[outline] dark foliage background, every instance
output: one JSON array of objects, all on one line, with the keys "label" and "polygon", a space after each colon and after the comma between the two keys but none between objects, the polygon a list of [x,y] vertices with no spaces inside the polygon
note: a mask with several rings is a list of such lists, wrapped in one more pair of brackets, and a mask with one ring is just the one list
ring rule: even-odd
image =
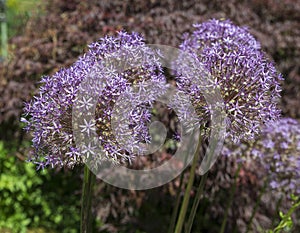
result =
[{"label": "dark foliage background", "polygon": [[11,39],[10,54],[9,61],[1,64],[1,80],[0,87],[1,99],[0,104],[1,110],[0,123],[9,122],[12,118],[19,119],[24,100],[28,100],[32,96],[37,82],[42,74],[50,74],[74,62],[78,56],[82,54],[87,44],[107,34],[113,34],[117,30],[123,29],[139,32],[147,38],[147,43],[156,43],[170,45],[178,47],[181,41],[181,35],[192,30],[191,25],[212,18],[228,18],[240,25],[246,25],[261,43],[264,49],[274,60],[285,78],[282,106],[285,115],[300,118],[299,97],[299,83],[300,31],[300,2],[296,0],[264,0],[260,1],[256,0],[246,1],[235,0],[223,1],[195,1],[191,0],[183,1],[158,1],[154,0],[148,1],[139,0],[123,1],[101,1],[95,0],[77,1],[69,0],[63,1],[56,0],[47,2],[44,14],[29,21],[21,34]]},{"label": "dark foliage background", "polygon": [[[11,142],[16,142],[19,146],[19,153],[25,153],[25,147],[20,145],[27,140],[20,126],[19,121],[24,101],[28,101],[37,90],[39,78],[43,75],[52,74],[62,67],[70,66],[86,49],[88,44],[107,34],[113,34],[118,30],[124,29],[141,33],[146,38],[148,43],[164,44],[178,47],[181,42],[181,35],[186,32],[192,32],[192,23],[199,23],[212,18],[228,18],[239,25],[246,25],[254,35],[261,43],[263,48],[275,62],[278,69],[284,76],[283,89],[281,105],[283,115],[300,119],[300,2],[296,0],[230,0],[226,1],[216,0],[187,0],[183,1],[167,0],[163,1],[157,0],[146,1],[142,0],[105,1],[97,0],[48,0],[43,7],[42,13],[30,18],[20,33],[10,39],[9,58],[0,65],[0,140],[4,140],[8,146]],[[179,181],[177,180],[160,188],[143,192],[120,190],[100,182],[95,190],[94,213],[99,221],[94,225],[100,230],[110,232],[134,232],[128,229],[139,229],[146,232],[166,232]],[[223,158],[211,172],[204,203],[209,204],[210,209],[203,204],[202,213],[206,213],[202,219],[196,219],[203,231],[215,232],[214,226],[220,226],[224,210],[226,196],[232,183],[236,166],[234,162]],[[233,232],[234,227],[243,233],[258,194],[257,190],[261,187],[257,168],[253,164],[243,166],[239,178],[239,185],[236,194],[236,200],[230,214],[228,232]],[[267,228],[272,223],[272,219],[277,217],[274,204],[267,196],[254,220]],[[201,229],[196,227],[195,232]]]}]

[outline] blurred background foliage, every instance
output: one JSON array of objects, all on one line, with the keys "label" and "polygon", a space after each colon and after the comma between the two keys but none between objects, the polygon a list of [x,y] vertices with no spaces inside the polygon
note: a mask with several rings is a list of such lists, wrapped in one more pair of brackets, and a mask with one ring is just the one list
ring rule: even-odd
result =
[{"label": "blurred background foliage", "polygon": [[[296,0],[230,0],[226,1],[214,0],[187,0],[183,1],[169,0],[162,1],[126,0],[103,1],[99,0],[7,0],[7,13],[9,40],[9,57],[0,64],[0,233],[29,232],[59,232],[72,233],[78,232],[79,226],[82,168],[55,170],[36,171],[34,165],[25,162],[30,149],[30,136],[25,135],[19,122],[24,102],[29,100],[35,93],[42,75],[52,74],[62,67],[70,66],[86,49],[88,44],[107,34],[114,34],[117,30],[124,29],[141,33],[149,43],[164,44],[179,47],[182,33],[192,31],[192,23],[199,23],[211,18],[229,18],[238,25],[246,25],[261,43],[263,48],[275,62],[278,70],[284,74],[282,106],[284,116],[300,119],[300,2]],[[118,189],[98,181],[94,194],[93,212],[96,219],[94,223],[95,232],[133,232],[137,233],[166,232],[170,221],[172,209],[180,181],[176,179],[167,185],[147,191],[135,191]],[[230,189],[234,181],[234,175],[237,168],[236,162],[221,157],[210,173],[203,202],[195,222],[194,232],[217,232],[222,221]],[[259,179],[262,175],[254,164],[247,164],[240,171],[235,199],[229,213],[227,232],[244,232],[257,199],[262,185]],[[286,213],[291,203],[283,201],[281,207],[275,204],[281,199],[275,195],[265,195],[253,222],[253,229],[270,229],[280,222],[279,210]],[[299,224],[295,219],[295,227],[290,232],[299,232]],[[145,164],[152,162],[154,158],[144,160]]]},{"label": "blurred background foliage", "polygon": [[8,26],[8,37],[10,38],[13,36],[18,34],[22,34],[24,28],[27,21],[32,17],[43,12],[42,5],[43,1],[39,0],[26,0],[22,1],[18,0],[6,0],[6,5],[7,9],[6,14]]}]

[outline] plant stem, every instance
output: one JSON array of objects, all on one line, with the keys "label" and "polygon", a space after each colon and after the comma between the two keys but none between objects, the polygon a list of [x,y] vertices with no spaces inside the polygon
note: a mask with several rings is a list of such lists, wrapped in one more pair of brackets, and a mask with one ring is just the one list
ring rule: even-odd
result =
[{"label": "plant stem", "polygon": [[6,15],[6,10],[5,1],[3,6],[4,10],[3,12],[0,12],[1,14],[0,25],[1,23],[1,54],[4,59],[7,58],[8,52],[7,31],[7,26]]},{"label": "plant stem", "polygon": [[188,219],[187,226],[185,230],[186,233],[192,232],[191,231],[193,223],[198,207],[205,184],[207,179],[208,173],[207,171],[201,178],[200,184],[199,184],[195,198],[195,200],[194,200],[190,215]]},{"label": "plant stem", "polygon": [[172,215],[170,224],[169,228],[168,233],[173,233],[174,231],[175,226],[178,212],[180,206],[181,196],[181,189],[183,184],[184,172],[182,172],[180,176],[180,182],[177,193],[176,197],[176,201],[174,209]]},{"label": "plant stem", "polygon": [[221,228],[220,233],[224,233],[225,231],[225,229],[228,217],[229,209],[232,205],[234,197],[235,191],[236,191],[237,181],[238,176],[241,169],[241,163],[239,163],[237,171],[235,173],[234,179],[234,183],[232,187],[231,188],[230,196],[229,201],[227,204],[224,218],[222,224]]},{"label": "plant stem", "polygon": [[[275,212],[278,213],[279,213],[279,210],[282,203],[283,197],[279,197],[281,198],[277,201],[276,206]],[[273,218],[272,222],[272,226],[274,226],[277,219],[275,218]]]},{"label": "plant stem", "polygon": [[91,204],[93,187],[95,180],[95,175],[91,172],[87,166],[86,164],[84,167],[84,173],[83,188],[82,192],[81,211],[81,228],[80,232],[83,233],[88,233],[92,232]]},{"label": "plant stem", "polygon": [[[186,225],[185,231],[186,233],[190,233],[192,228],[193,223],[200,201],[204,188],[208,176],[208,172],[206,172],[201,178],[200,184],[199,185],[197,191],[192,207],[191,212],[189,216],[188,221]],[[215,142],[211,149],[206,156],[207,156],[208,160],[208,164],[212,163],[211,162],[211,160],[215,152],[215,149],[217,145]]]},{"label": "plant stem", "polygon": [[[178,189],[176,196],[176,201],[175,206],[173,210],[170,225],[168,231],[168,233],[173,233],[175,228],[176,220],[177,220],[178,212],[180,206],[181,196],[182,187],[184,182],[183,183],[184,177],[184,172],[186,171],[182,171],[182,172],[180,176],[180,181]],[[185,159],[185,165],[187,162],[188,154],[187,156],[186,154]],[[199,138],[199,142],[200,144],[200,140]],[[192,146],[191,144],[190,146]]]},{"label": "plant stem", "polygon": [[298,198],[297,198],[292,201],[294,202],[292,206],[288,211],[286,214],[284,214],[282,213],[280,217],[281,217],[281,220],[277,227],[271,232],[278,233],[282,232],[287,226],[291,227],[293,226],[293,222],[291,218],[291,214],[292,215],[294,211],[300,207],[300,202]]},{"label": "plant stem", "polygon": [[267,185],[268,181],[267,183],[268,179],[266,179],[264,183],[264,185],[255,204],[255,206],[252,213],[248,224],[247,227],[246,233],[248,233],[250,231],[251,225],[257,210],[260,203],[262,197],[265,192]]},{"label": "plant stem", "polygon": [[199,141],[197,147],[197,149],[194,156],[190,172],[190,174],[186,190],[185,191],[183,200],[180,211],[178,219],[175,230],[175,233],[181,233],[187,210],[187,209],[189,202],[190,196],[190,192],[192,188],[194,180],[196,167],[199,156],[201,146],[202,144],[201,137],[199,134]]}]

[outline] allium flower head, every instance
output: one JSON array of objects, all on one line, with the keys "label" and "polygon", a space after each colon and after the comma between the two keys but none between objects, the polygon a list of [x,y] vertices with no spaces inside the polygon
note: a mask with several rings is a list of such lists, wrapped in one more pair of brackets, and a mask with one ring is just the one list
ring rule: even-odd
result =
[{"label": "allium flower head", "polygon": [[179,57],[175,64],[177,73],[178,87],[191,96],[191,100],[197,112],[201,123],[206,125],[209,121],[210,110],[203,95],[203,88],[196,84],[194,79],[200,79],[201,73],[196,77],[194,73],[188,74],[189,67],[185,67],[181,61],[187,52],[198,58],[203,67],[203,71],[209,73],[209,80],[206,81],[218,88],[224,101],[225,109],[227,116],[227,136],[233,140],[238,141],[242,138],[251,139],[258,133],[261,125],[271,120],[279,118],[280,112],[277,107],[277,101],[281,90],[279,84],[282,79],[281,75],[277,72],[274,66],[260,49],[260,45],[248,31],[246,27],[239,27],[235,25],[228,20],[223,21],[217,20],[211,20],[201,24],[194,25],[195,31],[190,35],[185,35],[184,40],[180,47],[183,55]]},{"label": "allium flower head", "polygon": [[237,48],[242,46],[246,48],[260,49],[261,47],[260,43],[256,41],[256,39],[251,35],[246,27],[239,27],[235,25],[229,20],[219,20],[214,19],[207,21],[200,24],[194,24],[195,31],[193,32],[193,36],[190,36],[187,34],[184,35],[184,41],[181,46],[183,48],[191,46],[198,51],[202,51],[205,47],[213,45],[215,43],[222,43],[229,44],[233,47]]},{"label": "allium flower head", "polygon": [[283,191],[286,194],[300,194],[300,123],[294,119],[288,118],[283,118],[277,121],[268,124],[263,129],[259,140],[255,143],[255,147],[251,150],[255,150],[260,159],[260,161],[264,166],[270,175],[270,184],[272,188]]},{"label": "allium flower head", "polygon": [[[115,102],[123,92],[130,94],[130,87],[134,84],[144,87],[147,80],[158,87],[164,86],[165,81],[160,64],[155,52],[146,46],[142,37],[135,33],[129,34],[123,31],[114,37],[105,37],[89,46],[89,51],[81,57],[71,67],[62,69],[53,75],[44,77],[38,93],[30,103],[26,103],[25,109],[25,116],[28,120],[23,119],[27,125],[26,129],[33,132],[33,146],[36,154],[31,159],[41,167],[50,166],[72,166],[83,161],[86,157],[97,156],[93,140],[83,145],[76,145],[73,133],[74,127],[86,138],[94,136],[101,145],[107,159],[120,159],[127,160],[131,158],[132,154],[124,149],[119,148],[111,129],[111,118]],[[151,115],[147,109],[155,98],[150,96],[147,103],[132,110],[129,117],[131,133],[137,142],[147,142],[149,135],[146,127]],[[77,125],[72,125],[72,109],[75,102],[80,108],[80,120]],[[96,97],[96,103],[93,116],[85,117],[92,108]],[[81,95],[84,87],[87,94]],[[81,93],[80,98],[77,96]]]},{"label": "allium flower head", "polygon": [[300,123],[294,119],[288,118],[283,118],[276,121],[267,123],[262,129],[260,134],[255,141],[249,142],[245,141],[237,144],[225,144],[223,152],[224,155],[247,159],[254,160],[264,168],[265,168],[265,173],[269,176],[271,188],[275,189],[284,193],[285,194],[300,194]]}]

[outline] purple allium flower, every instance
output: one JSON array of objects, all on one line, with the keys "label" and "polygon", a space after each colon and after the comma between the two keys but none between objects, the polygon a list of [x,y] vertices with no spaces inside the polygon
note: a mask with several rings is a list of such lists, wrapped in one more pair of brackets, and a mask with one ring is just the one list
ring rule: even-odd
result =
[{"label": "purple allium flower", "polygon": [[270,187],[286,194],[294,193],[295,194],[300,194],[300,123],[294,119],[288,118],[283,118],[273,122],[270,122],[263,126],[261,133],[256,139],[255,142],[244,141],[237,144],[232,144],[228,143],[224,145],[223,154],[228,155],[232,155],[238,158],[244,157],[253,160],[263,167],[270,180]]},{"label": "purple allium flower", "polygon": [[[185,35],[184,40],[180,47],[182,51],[174,67],[178,75],[177,79],[179,88],[191,96],[191,100],[195,108],[200,119],[201,124],[207,124],[210,120],[210,110],[203,93],[203,88],[198,85],[207,85],[202,81],[195,85],[195,78],[201,79],[202,73],[210,73],[209,80],[205,80],[219,90],[224,102],[227,119],[227,136],[234,141],[238,141],[243,138],[248,139],[253,139],[255,134],[259,133],[260,126],[271,120],[277,119],[280,114],[277,103],[281,89],[279,83],[282,79],[281,75],[277,72],[273,64],[260,49],[260,45],[245,27],[238,27],[228,20],[216,20],[214,19],[204,23],[195,25],[195,31],[190,35]],[[189,68],[182,64],[182,60],[186,53],[190,54],[198,59],[203,68],[203,72],[200,71],[196,78],[194,73],[188,73]]]},{"label": "purple allium flower", "polygon": [[[85,157],[96,156],[95,144],[91,141],[83,145],[76,145],[73,133],[74,127],[78,127],[79,132],[87,138],[95,135],[107,158],[128,160],[134,155],[119,147],[111,128],[111,117],[114,105],[121,93],[127,92],[133,84],[143,86],[146,81],[150,81],[158,87],[164,86],[165,81],[159,61],[155,52],[146,46],[142,37],[135,33],[119,32],[117,36],[103,38],[89,46],[89,51],[81,57],[71,67],[62,69],[51,76],[42,77],[41,85],[39,92],[30,103],[26,103],[24,111],[29,120],[23,119],[26,124],[26,129],[32,132],[35,155],[30,159],[41,168],[48,166],[73,166],[84,161]],[[150,96],[144,106],[139,106],[130,112],[130,129],[137,142],[147,142],[149,138],[147,127],[151,115],[147,108],[154,101],[154,96]],[[75,102],[80,108],[82,121],[77,126],[72,124],[72,109]],[[95,95],[97,99],[92,119],[83,117],[93,106]],[[79,92],[85,84],[85,91],[92,93],[76,98]],[[119,65],[124,65],[121,57],[121,53],[128,64],[121,70]],[[95,88],[91,82],[97,81],[96,86],[103,85],[103,90]]]},{"label": "purple allium flower", "polygon": [[[300,123],[294,119],[288,118],[282,118],[282,119],[269,123],[262,129],[262,133],[259,140],[255,143],[255,148],[260,151],[261,154],[259,162],[263,164],[269,174],[273,187],[287,194],[293,193],[296,194],[300,194]],[[269,147],[269,145],[265,143],[265,139],[273,143],[273,147]]]}]

